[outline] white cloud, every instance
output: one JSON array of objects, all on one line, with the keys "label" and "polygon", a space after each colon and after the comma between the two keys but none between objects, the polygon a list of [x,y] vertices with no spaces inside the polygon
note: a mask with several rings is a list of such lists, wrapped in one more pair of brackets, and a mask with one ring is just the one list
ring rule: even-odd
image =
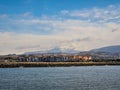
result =
[{"label": "white cloud", "polygon": [[70,14],[70,16],[77,17],[82,17],[87,18],[85,17],[90,17],[91,12],[90,14],[89,12],[85,10],[86,11],[82,11],[76,10],[77,11],[72,11]]},{"label": "white cloud", "polygon": [[23,17],[27,17],[31,16],[31,12],[26,12],[22,14]]},{"label": "white cloud", "polygon": [[[61,22],[57,21],[50,22],[56,25],[53,27],[58,30],[54,33],[50,35],[42,35],[28,34],[24,34],[8,33],[10,32],[4,33],[0,33],[0,41],[1,54],[5,53],[21,53],[29,51],[35,51],[52,48],[57,47],[55,46],[66,48],[74,48],[78,50],[90,50],[90,49],[104,46],[111,45],[116,45],[120,44],[119,40],[120,28],[119,24],[111,23],[104,23],[104,27],[98,26],[94,24],[95,23],[90,24],[87,22],[81,22],[73,20],[68,20],[70,21],[65,21]],[[112,30],[117,27],[117,30],[113,32],[112,31]],[[71,22],[73,23],[70,23]],[[62,30],[63,29],[65,30]]]},{"label": "white cloud", "polygon": [[61,14],[66,15],[64,14],[69,14],[69,11],[67,10],[63,10],[62,9]]},{"label": "white cloud", "polygon": [[[0,38],[0,50],[1,50],[0,54],[17,53],[21,53],[31,51],[36,51],[43,50],[56,47],[56,46],[64,48],[73,48],[77,50],[88,50],[99,47],[111,45],[120,45],[119,37],[120,35],[120,26],[119,22],[120,18],[119,8],[115,8],[119,6],[109,6],[103,9],[97,8],[83,10],[79,11],[80,10],[70,11],[64,10],[60,12],[63,16],[59,15],[55,16],[48,16],[44,15],[41,17],[36,17],[31,14],[32,13],[27,12],[23,14],[24,18],[22,17],[17,18],[17,17],[9,19],[7,20],[9,21],[2,22],[1,20],[0,24],[1,26],[5,26],[0,28]],[[68,15],[68,17],[64,19],[64,16]],[[73,17],[81,17],[77,19]],[[18,31],[22,31],[19,34]],[[31,17],[33,18],[28,18]]]},{"label": "white cloud", "polygon": [[[4,33],[0,33],[0,42],[1,40],[0,44],[0,48],[1,50],[0,54],[13,53],[21,53],[26,52],[30,50],[30,51],[39,50],[47,49],[55,45],[53,44],[56,43],[57,40],[52,36],[40,35],[24,34],[8,33],[10,32],[6,33],[8,32]],[[56,41],[53,41],[54,40]]]},{"label": "white cloud", "polygon": [[97,8],[87,9],[79,10],[67,11],[67,13],[64,13],[67,15],[72,17],[76,17],[80,18],[89,19],[97,21],[100,21],[101,20],[105,22],[107,21],[111,21],[115,20],[120,21],[120,11],[119,13],[120,9],[120,6],[119,5],[113,6],[115,5],[111,5],[105,8]]},{"label": "white cloud", "polygon": [[0,15],[0,19],[4,19],[8,17],[9,16],[5,14],[1,14],[3,15]]}]

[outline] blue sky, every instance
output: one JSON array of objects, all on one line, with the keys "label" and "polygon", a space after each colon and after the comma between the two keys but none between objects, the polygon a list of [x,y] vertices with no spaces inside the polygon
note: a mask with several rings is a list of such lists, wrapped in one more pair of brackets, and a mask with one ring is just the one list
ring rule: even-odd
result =
[{"label": "blue sky", "polygon": [[64,49],[71,48],[77,50],[84,51],[88,50],[105,46],[114,45],[118,45],[120,44],[119,40],[120,30],[120,0],[0,0],[0,50],[1,50],[0,54],[17,53],[23,53],[27,51],[36,51],[50,49],[56,47],[61,47],[59,48]]},{"label": "blue sky", "polygon": [[0,0],[0,14],[11,14],[9,15],[15,14],[19,14],[27,12],[32,12],[35,16],[39,16],[43,14],[45,14],[50,15],[55,14],[62,10],[73,10],[88,9],[95,7],[103,8],[109,5],[118,4],[120,3],[120,1],[118,0],[73,0],[75,1],[71,0],[16,0],[18,1],[14,0]]}]

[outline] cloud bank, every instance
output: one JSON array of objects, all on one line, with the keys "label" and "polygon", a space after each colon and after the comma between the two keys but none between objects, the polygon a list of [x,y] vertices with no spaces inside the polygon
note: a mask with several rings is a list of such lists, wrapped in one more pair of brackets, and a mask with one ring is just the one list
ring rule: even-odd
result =
[{"label": "cloud bank", "polygon": [[119,5],[115,6],[114,5],[110,5],[110,6],[103,8],[98,8],[96,7],[91,9],[75,10],[70,11],[68,10],[64,10],[60,11],[55,15],[46,15],[36,16],[32,13],[31,12],[27,12],[22,14],[11,15],[1,14],[0,17],[0,54],[4,54],[15,53],[19,54],[30,51],[37,51],[44,50],[56,47],[65,48],[72,48],[77,50],[84,51],[100,47],[111,45],[120,45],[120,39],[119,41],[120,31],[120,7]]}]

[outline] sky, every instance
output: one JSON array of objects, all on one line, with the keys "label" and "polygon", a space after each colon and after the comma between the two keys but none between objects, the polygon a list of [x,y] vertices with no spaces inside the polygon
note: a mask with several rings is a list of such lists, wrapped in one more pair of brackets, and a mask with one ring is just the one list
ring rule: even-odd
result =
[{"label": "sky", "polygon": [[119,41],[120,31],[120,0],[0,0],[0,55],[9,54],[21,54],[25,52],[37,51],[41,51],[50,49],[58,47],[58,48],[65,49],[72,49],[81,51],[85,51],[89,50],[106,46],[119,45],[120,45],[120,39]]}]

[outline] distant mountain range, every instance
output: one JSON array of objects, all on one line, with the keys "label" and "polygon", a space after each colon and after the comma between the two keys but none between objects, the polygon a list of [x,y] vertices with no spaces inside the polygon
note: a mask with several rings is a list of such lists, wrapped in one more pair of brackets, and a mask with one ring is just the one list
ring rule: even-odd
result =
[{"label": "distant mountain range", "polygon": [[117,46],[109,46],[96,49],[94,49],[87,51],[78,51],[73,49],[69,49],[61,48],[57,47],[49,50],[43,51],[28,52],[24,53],[25,55],[29,55],[33,54],[31,55],[42,54],[54,54],[52,53],[57,54],[62,54],[60,53],[65,54],[75,54],[84,55],[88,55],[92,56],[93,59],[101,59],[99,60],[103,59],[107,60],[112,59],[120,59],[120,45],[115,45]]},{"label": "distant mountain range", "polygon": [[62,48],[56,47],[49,50],[41,51],[29,52],[24,53],[27,54],[37,54],[50,53],[68,53],[66,54],[78,53],[79,51],[72,49],[67,49],[63,48],[65,49]]},{"label": "distant mountain range", "polygon": [[109,46],[96,49],[90,50],[92,53],[92,51],[95,52],[103,52],[116,53],[120,53],[120,45],[115,45],[117,46]]},{"label": "distant mountain range", "polygon": [[120,45],[115,45],[117,46],[109,46],[96,49],[91,50],[86,52],[81,52],[78,54],[83,55],[89,55],[93,57],[93,59],[103,59],[107,60],[112,59],[120,59]]},{"label": "distant mountain range", "polygon": [[[56,47],[54,48],[49,50],[43,51],[27,52],[24,54],[36,54],[49,53],[69,53],[67,54],[71,53],[69,54],[74,53],[84,52],[84,51],[78,51],[74,49],[68,49]],[[95,53],[100,52],[113,53],[120,53],[120,45],[115,45],[117,46],[109,46],[96,49],[93,49],[89,51],[85,51],[85,54],[86,53],[93,53],[94,52]]]}]

